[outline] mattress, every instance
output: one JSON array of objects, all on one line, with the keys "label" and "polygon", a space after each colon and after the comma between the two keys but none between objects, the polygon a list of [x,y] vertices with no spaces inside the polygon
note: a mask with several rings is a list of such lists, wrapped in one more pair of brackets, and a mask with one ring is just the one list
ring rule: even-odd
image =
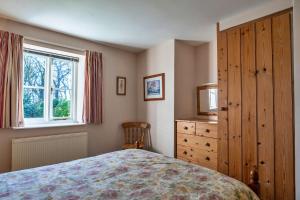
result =
[{"label": "mattress", "polygon": [[93,157],[52,165],[36,168],[2,174],[0,176],[0,200],[35,199],[59,199],[70,200],[83,199],[87,200],[92,199],[134,199],[138,200],[145,199],[207,199],[212,200],[225,199],[232,200],[236,199],[247,200],[255,200],[259,198],[244,184],[234,179],[212,170],[158,154],[142,150],[122,150]]}]

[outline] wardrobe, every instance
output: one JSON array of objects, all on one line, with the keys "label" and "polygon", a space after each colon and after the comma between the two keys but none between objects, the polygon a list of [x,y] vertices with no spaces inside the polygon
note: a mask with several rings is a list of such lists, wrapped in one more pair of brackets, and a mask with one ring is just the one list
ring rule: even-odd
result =
[{"label": "wardrobe", "polygon": [[294,138],[293,87],[292,44],[292,8],[226,30],[218,31],[218,98],[219,104],[218,121],[218,170],[223,173],[242,181],[247,184],[253,184],[253,176],[258,175],[257,186],[260,198],[266,200],[290,200],[295,199]]}]

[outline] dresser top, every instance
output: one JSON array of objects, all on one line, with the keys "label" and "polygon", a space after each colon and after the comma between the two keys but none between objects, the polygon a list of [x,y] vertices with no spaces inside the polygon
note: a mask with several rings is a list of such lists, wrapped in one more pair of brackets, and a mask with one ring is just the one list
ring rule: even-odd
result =
[{"label": "dresser top", "polygon": [[174,121],[179,122],[196,122],[205,123],[216,124],[219,122],[216,120],[202,119],[195,118],[191,118],[189,119],[178,119]]}]

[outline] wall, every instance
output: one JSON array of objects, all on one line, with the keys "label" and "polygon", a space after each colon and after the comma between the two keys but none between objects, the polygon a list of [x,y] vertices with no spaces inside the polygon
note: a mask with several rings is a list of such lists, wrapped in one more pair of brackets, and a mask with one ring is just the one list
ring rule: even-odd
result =
[{"label": "wall", "polygon": [[[90,156],[119,149],[122,143],[123,136],[120,124],[125,121],[136,120],[137,114],[136,83],[136,56],[135,54],[81,39],[27,25],[3,19],[0,19],[0,30],[4,30],[24,35],[26,38],[61,46],[79,50],[83,50],[86,49],[98,51],[103,53],[104,71],[104,97],[103,101],[104,115],[104,123],[99,126],[84,126],[68,127],[54,128],[32,129],[20,130],[0,129],[0,172],[4,172],[10,170],[11,154],[11,139],[14,138],[55,134],[85,131],[89,132],[89,154]],[[118,75],[127,77],[127,96],[116,96],[116,77]]]},{"label": "wall", "polygon": [[300,56],[299,58],[300,52],[300,0],[294,0],[294,19],[293,17],[294,23],[294,28],[293,26],[294,34],[294,100],[295,112],[294,110],[295,116],[295,156],[296,182],[296,199],[300,199],[300,155],[299,157],[300,151],[300,102]]},{"label": "wall", "polygon": [[196,91],[195,80],[196,66],[195,51],[196,47],[192,46],[181,41],[175,41],[175,87],[174,85],[175,91],[175,119],[191,118],[196,115]]},{"label": "wall", "polygon": [[[209,118],[204,116],[197,116],[197,104],[196,87],[208,83],[217,83],[217,65],[216,58],[217,54],[216,52],[217,44],[215,40],[198,45],[192,45],[185,41],[176,40],[175,43],[175,110],[175,119],[189,118],[193,117],[204,118]],[[216,31],[211,35],[216,37]],[[210,117],[210,119],[216,119],[216,117]]]},{"label": "wall", "polygon": [[[204,83],[217,81],[216,61],[212,60],[216,57],[215,48],[215,43],[210,42],[199,46],[195,46],[191,45],[187,42],[176,40],[170,40],[151,48],[139,54],[137,58],[137,69],[138,79],[137,83],[138,95],[138,119],[142,121],[147,121],[152,124],[151,132],[154,151],[170,156],[174,156],[174,121],[175,119],[196,117],[196,86]],[[158,73],[166,73],[166,100],[160,101],[144,102],[143,95],[143,77],[149,75],[157,74]]]},{"label": "wall", "polygon": [[248,22],[274,13],[291,7],[293,6],[293,0],[272,0],[256,7],[250,8],[227,18],[221,20],[220,23],[220,30],[224,30],[234,26]]},{"label": "wall", "polygon": [[[217,76],[217,43],[216,39],[196,47],[195,50],[195,57],[196,71],[194,76],[195,78],[195,87],[208,83],[218,83]],[[199,116],[195,115],[199,118],[204,119],[216,120],[219,118],[216,116]],[[216,32],[215,32],[211,34],[216,37]],[[208,104],[208,102],[205,103]]]},{"label": "wall", "polygon": [[[161,44],[151,48],[137,55],[137,75],[138,113],[138,119],[142,121],[146,121],[151,123],[151,130],[152,142],[153,150],[168,156],[174,156],[174,56],[175,40],[169,40]],[[165,73],[165,100],[161,101],[153,101],[145,102],[143,96],[143,77],[149,75],[157,74],[159,73]]]},{"label": "wall", "polygon": [[[217,83],[217,44],[216,40],[212,40],[214,41],[208,42],[206,43],[196,47],[196,67],[195,80],[195,84],[198,86],[207,83]],[[215,33],[215,37],[216,39],[216,35]]]}]

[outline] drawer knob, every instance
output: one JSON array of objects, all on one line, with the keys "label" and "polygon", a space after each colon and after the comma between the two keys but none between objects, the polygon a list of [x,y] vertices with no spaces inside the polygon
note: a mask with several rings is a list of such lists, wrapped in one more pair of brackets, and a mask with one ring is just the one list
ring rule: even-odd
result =
[{"label": "drawer knob", "polygon": [[184,130],[188,130],[188,127],[186,126],[185,125]]},{"label": "drawer knob", "polygon": [[209,161],[211,159],[208,157],[206,157],[206,160]]},{"label": "drawer knob", "polygon": [[187,151],[182,152],[186,155],[187,155]]},{"label": "drawer knob", "polygon": [[184,138],[184,142],[187,142],[189,140],[185,139]]},{"label": "drawer knob", "polygon": [[210,147],[210,143],[206,143],[206,146]]},{"label": "drawer knob", "polygon": [[206,129],[206,132],[209,133],[211,131],[208,129]]}]

